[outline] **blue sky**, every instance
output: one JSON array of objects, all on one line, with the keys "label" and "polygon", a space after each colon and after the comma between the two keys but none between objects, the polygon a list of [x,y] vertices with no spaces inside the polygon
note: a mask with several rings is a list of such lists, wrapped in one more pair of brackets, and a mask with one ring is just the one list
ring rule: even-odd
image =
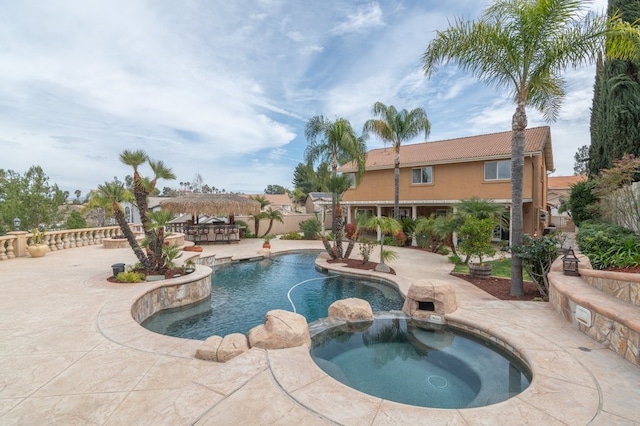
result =
[{"label": "blue sky", "polygon": [[[514,107],[507,93],[484,85],[453,67],[444,68],[428,81],[420,70],[420,57],[436,30],[446,28],[447,20],[458,16],[475,18],[490,2],[482,0],[442,0],[386,1],[330,0],[321,1],[265,0],[212,1],[208,0],[25,0],[0,4],[0,168],[24,172],[32,165],[39,165],[63,190],[85,192],[103,182],[132,173],[117,158],[124,149],[144,149],[152,158],[166,162],[178,176],[174,182],[160,182],[160,187],[191,181],[198,172],[207,184],[230,191],[261,192],[269,183],[291,187],[293,169],[303,159],[305,146],[304,125],[311,116],[346,117],[358,132],[369,115],[375,101],[402,108],[424,107],[433,126],[429,141],[509,130]],[[567,71],[567,95],[558,122],[551,123],[556,175],[573,174],[573,156],[580,145],[589,144],[589,122],[594,74],[593,67]],[[529,109],[529,126],[545,125],[540,115]],[[607,0],[596,0],[592,8],[602,12]],[[369,149],[384,146],[373,137],[368,142]]]}]

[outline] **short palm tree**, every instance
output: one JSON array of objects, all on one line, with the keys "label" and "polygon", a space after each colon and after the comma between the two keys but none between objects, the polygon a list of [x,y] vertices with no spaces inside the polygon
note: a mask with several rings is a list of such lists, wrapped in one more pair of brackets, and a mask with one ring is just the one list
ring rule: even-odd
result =
[{"label": "short palm tree", "polygon": [[398,112],[393,105],[387,106],[381,102],[376,102],[371,109],[376,118],[365,121],[363,133],[365,137],[372,133],[375,134],[386,143],[390,143],[394,152],[394,219],[400,219],[399,204],[399,190],[400,152],[401,144],[417,136],[424,131],[425,140],[430,132],[430,123],[423,108],[416,108],[410,111],[403,109]]},{"label": "short palm tree", "polygon": [[[583,14],[586,2],[575,0],[495,0],[477,21],[468,22],[461,19],[455,20],[446,30],[439,32],[426,48],[422,58],[424,71],[427,76],[432,75],[439,64],[453,62],[483,81],[501,88],[506,88],[516,105],[512,120],[511,180],[512,184],[511,243],[514,248],[521,246],[523,238],[523,187],[525,130],[527,126],[526,107],[532,107],[542,112],[545,118],[551,121],[556,119],[565,93],[562,72],[569,66],[578,66],[588,61],[593,61],[602,45],[607,28],[607,20],[603,17],[594,17]],[[512,258],[511,293],[514,297],[524,295],[521,260]]]},{"label": "short palm tree", "polygon": [[[310,118],[306,125],[305,134],[309,142],[305,152],[305,158],[309,166],[319,160],[330,164],[332,175],[336,177],[338,166],[349,162],[354,162],[357,170],[356,177],[356,182],[360,181],[365,170],[366,154],[366,144],[363,138],[357,137],[349,121],[344,118],[338,118],[334,121],[330,120],[321,115]],[[332,232],[336,233],[335,195],[332,199],[333,218],[332,223]]]},{"label": "short palm tree", "polygon": [[260,211],[252,216],[254,222],[254,226],[255,236],[257,237],[259,232],[259,228],[260,220],[268,218],[263,210],[272,203],[263,196],[259,195],[248,197],[260,203]]},{"label": "short palm tree", "polygon": [[279,223],[284,223],[282,212],[278,210],[274,210],[270,207],[268,207],[264,213],[265,213],[264,219],[268,219],[269,221],[269,225],[263,237],[267,236],[270,232],[272,228],[274,221],[281,222]]},{"label": "short palm tree", "polygon": [[380,230],[380,263],[376,266],[375,270],[381,272],[389,272],[390,268],[384,263],[384,239],[385,235],[396,234],[402,230],[402,226],[398,220],[390,217],[376,216],[372,216],[366,220],[363,226],[365,229],[374,230]]}]

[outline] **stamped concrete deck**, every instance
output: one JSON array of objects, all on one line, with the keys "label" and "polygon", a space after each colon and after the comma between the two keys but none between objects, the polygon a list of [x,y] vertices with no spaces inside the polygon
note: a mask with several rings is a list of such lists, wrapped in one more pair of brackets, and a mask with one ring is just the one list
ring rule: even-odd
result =
[{"label": "stamped concrete deck", "polygon": [[[130,249],[107,250],[94,246],[49,253],[41,259],[21,258],[0,262],[0,424],[100,424],[201,425],[250,424],[450,424],[621,425],[640,424],[640,369],[575,330],[545,303],[499,301],[464,281],[448,275],[451,267],[443,257],[409,249],[399,249],[400,258],[391,265],[396,269],[399,287],[405,292],[413,279],[443,279],[455,284],[459,308],[449,319],[485,330],[512,345],[531,365],[535,377],[527,391],[505,402],[477,409],[443,410],[412,407],[375,398],[341,385],[317,368],[303,348],[267,351],[255,349],[223,365],[193,359],[197,342],[157,335],[140,327],[130,316],[130,304],[144,289],[144,285],[116,285],[106,282],[113,263],[135,261]],[[238,245],[205,247],[205,251],[217,256],[254,257],[260,248],[261,240],[244,240]],[[272,241],[273,252],[304,248],[322,248],[318,242]]]}]

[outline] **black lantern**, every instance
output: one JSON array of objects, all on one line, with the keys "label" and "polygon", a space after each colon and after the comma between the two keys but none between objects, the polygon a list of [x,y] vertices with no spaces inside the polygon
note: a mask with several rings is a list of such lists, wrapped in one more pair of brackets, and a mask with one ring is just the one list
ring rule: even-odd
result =
[{"label": "black lantern", "polygon": [[19,231],[20,230],[21,220],[19,217],[15,217],[13,220],[14,229],[15,231]]},{"label": "black lantern", "polygon": [[570,247],[567,252],[562,258],[563,264],[563,271],[564,275],[573,276],[579,276],[578,268],[578,264],[579,260],[575,255],[573,249]]}]

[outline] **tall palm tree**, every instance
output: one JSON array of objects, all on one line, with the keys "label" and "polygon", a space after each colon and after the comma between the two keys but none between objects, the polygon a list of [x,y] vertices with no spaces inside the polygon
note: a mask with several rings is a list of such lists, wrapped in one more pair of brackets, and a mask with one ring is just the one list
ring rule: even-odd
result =
[{"label": "tall palm tree", "polygon": [[[162,265],[161,261],[162,255],[162,248],[164,241],[163,234],[159,239],[157,233],[152,228],[149,217],[148,196],[155,190],[158,179],[175,179],[175,174],[161,161],[154,161],[150,159],[146,153],[142,150],[133,151],[125,150],[120,155],[121,162],[132,167],[134,171],[132,179],[133,194],[140,214],[140,219],[144,234],[148,243],[147,248],[147,256],[150,258],[151,264],[154,268]],[[149,178],[140,176],[139,167],[146,162],[153,172],[153,177]]]},{"label": "tall palm tree", "polygon": [[[512,180],[511,243],[514,248],[521,246],[523,238],[523,182],[525,130],[527,126],[526,106],[532,107],[542,112],[547,121],[556,120],[564,93],[562,73],[569,66],[576,67],[588,61],[593,61],[602,44],[607,27],[607,20],[603,17],[594,17],[583,14],[587,2],[576,0],[495,0],[477,21],[468,22],[458,18],[445,30],[437,34],[427,47],[422,57],[424,73],[428,76],[432,75],[439,64],[453,62],[486,83],[507,89],[516,106],[512,121],[511,182]],[[515,256],[512,261],[511,294],[515,296],[523,296],[522,262]]]},{"label": "tall palm tree", "polygon": [[372,108],[372,113],[376,118],[367,120],[364,125],[363,133],[366,138],[371,133],[375,134],[386,143],[391,143],[394,153],[394,219],[400,219],[399,204],[399,192],[400,152],[401,144],[417,136],[424,131],[425,140],[430,132],[430,123],[423,108],[416,108],[410,111],[403,109],[398,112],[393,105],[387,106],[381,102],[376,102]]},{"label": "tall palm tree", "polygon": [[[310,118],[306,125],[305,134],[309,142],[305,152],[305,158],[308,164],[312,164],[319,160],[327,162],[331,167],[332,176],[336,176],[338,166],[350,162],[354,162],[357,170],[356,177],[356,182],[360,182],[365,170],[366,154],[366,144],[363,138],[357,137],[349,121],[340,117],[332,121],[321,115]],[[332,223],[332,231],[336,234],[336,217],[335,210],[336,202],[334,191],[332,199],[333,218]]]}]

